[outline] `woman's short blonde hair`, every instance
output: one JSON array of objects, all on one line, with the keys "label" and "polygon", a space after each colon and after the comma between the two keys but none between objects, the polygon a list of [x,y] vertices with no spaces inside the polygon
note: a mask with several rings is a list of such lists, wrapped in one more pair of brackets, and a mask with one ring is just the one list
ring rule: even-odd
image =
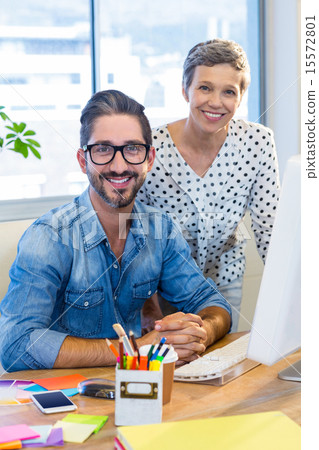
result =
[{"label": "woman's short blonde hair", "polygon": [[216,39],[200,43],[193,47],[189,52],[185,60],[183,68],[183,85],[186,95],[188,95],[188,90],[193,80],[195,68],[198,66],[206,66],[211,67],[217,64],[230,64],[235,69],[242,72],[243,75],[240,87],[242,95],[250,84],[250,68],[246,54],[242,47],[234,41],[221,39],[216,38]]}]

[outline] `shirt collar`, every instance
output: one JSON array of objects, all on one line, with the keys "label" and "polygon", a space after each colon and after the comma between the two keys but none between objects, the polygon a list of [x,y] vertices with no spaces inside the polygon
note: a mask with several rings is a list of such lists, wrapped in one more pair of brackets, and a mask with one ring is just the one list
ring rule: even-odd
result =
[{"label": "shirt collar", "polygon": [[80,197],[76,198],[75,201],[77,208],[79,224],[80,224],[80,229],[84,244],[84,249],[87,251],[94,247],[103,241],[103,239],[107,241],[107,237],[99,220],[91,202],[89,194],[89,188],[87,188]]},{"label": "shirt collar", "polygon": [[[108,240],[105,232],[92,205],[89,193],[89,188],[87,188],[80,197],[74,200],[77,206],[78,217],[85,250],[87,251],[104,241],[108,242]],[[132,222],[127,239],[131,240],[129,235],[132,235],[138,248],[142,248],[145,244],[146,240],[145,236],[148,226],[145,222],[147,218],[147,213],[143,213],[142,205],[139,201],[135,201],[132,212]]]}]

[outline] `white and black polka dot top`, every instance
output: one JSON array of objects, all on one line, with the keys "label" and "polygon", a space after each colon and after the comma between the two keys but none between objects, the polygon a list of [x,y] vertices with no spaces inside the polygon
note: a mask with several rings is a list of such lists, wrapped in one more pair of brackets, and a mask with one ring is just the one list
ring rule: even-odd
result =
[{"label": "white and black polka dot top", "polygon": [[156,149],[156,158],[154,165],[138,195],[138,199],[162,210],[171,215],[179,224],[185,237],[189,244],[194,258],[204,275],[213,279],[218,286],[224,286],[242,275],[245,268],[244,245],[249,235],[241,223],[247,208],[250,212],[257,248],[261,258],[265,261],[278,200],[280,185],[277,158],[272,131],[262,125],[234,119],[230,122],[227,137],[215,160],[203,178],[199,177],[184,160],[173,142],[166,125],[153,130],[153,144]]}]

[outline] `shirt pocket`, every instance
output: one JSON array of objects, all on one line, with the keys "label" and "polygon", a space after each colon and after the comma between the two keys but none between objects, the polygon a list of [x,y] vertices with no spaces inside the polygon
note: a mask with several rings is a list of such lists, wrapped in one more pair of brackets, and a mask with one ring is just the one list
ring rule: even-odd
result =
[{"label": "shirt pocket", "polygon": [[93,337],[100,333],[102,325],[104,294],[103,288],[96,288],[84,291],[80,290],[67,290],[62,308],[59,324],[63,329],[71,335],[82,337]]},{"label": "shirt pocket", "polygon": [[132,300],[129,306],[128,313],[130,321],[135,315],[139,314],[143,306],[144,302],[154,294],[157,290],[158,285],[159,281],[159,277],[155,279],[146,282],[140,283],[135,283],[133,286],[133,295]]}]

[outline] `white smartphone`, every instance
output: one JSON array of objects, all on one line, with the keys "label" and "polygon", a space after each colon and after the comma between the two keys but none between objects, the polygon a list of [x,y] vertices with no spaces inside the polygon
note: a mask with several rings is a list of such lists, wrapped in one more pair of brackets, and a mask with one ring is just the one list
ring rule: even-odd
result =
[{"label": "white smartphone", "polygon": [[30,397],[38,408],[40,409],[40,411],[46,414],[56,413],[75,410],[77,407],[63,392],[59,390],[50,391],[32,394]]}]

